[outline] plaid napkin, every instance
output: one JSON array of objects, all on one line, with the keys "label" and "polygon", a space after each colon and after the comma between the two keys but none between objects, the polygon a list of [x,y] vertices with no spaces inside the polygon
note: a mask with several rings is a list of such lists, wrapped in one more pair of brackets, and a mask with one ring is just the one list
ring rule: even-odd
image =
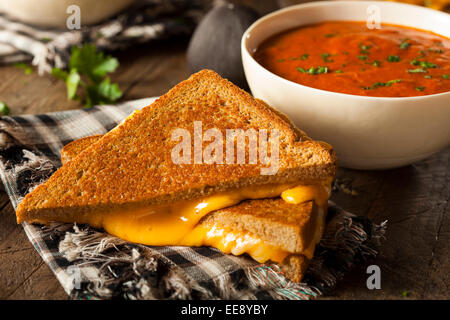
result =
[{"label": "plaid napkin", "polygon": [[0,13],[0,63],[9,63],[32,60],[32,64],[38,67],[39,74],[48,73],[53,67],[66,68],[69,59],[71,46],[92,42],[100,51],[107,51],[125,48],[137,44],[151,41],[190,35],[202,16],[211,6],[213,2],[206,0],[140,0],[118,15],[97,25],[89,26],[84,26],[79,30],[56,29],[40,28],[36,26],[31,26],[14,20]]},{"label": "plaid napkin", "polygon": [[[287,280],[276,265],[260,264],[246,256],[226,255],[215,249],[207,247],[183,247],[179,246],[159,247],[134,244],[127,242],[86,225],[60,224],[45,226],[23,223],[24,230],[43,260],[47,263],[65,290],[72,298],[93,299],[123,298],[128,299],[309,299],[328,292],[355,265],[364,263],[377,254],[377,248],[385,230],[385,223],[378,225],[363,217],[354,216],[330,202],[326,230],[302,283],[298,284]],[[116,106],[101,106],[93,108],[37,115],[9,116],[0,117],[0,176],[14,207],[39,184],[45,181],[60,165],[60,149],[66,144],[81,137],[108,132],[136,109],[150,104],[154,98],[129,102]]]}]

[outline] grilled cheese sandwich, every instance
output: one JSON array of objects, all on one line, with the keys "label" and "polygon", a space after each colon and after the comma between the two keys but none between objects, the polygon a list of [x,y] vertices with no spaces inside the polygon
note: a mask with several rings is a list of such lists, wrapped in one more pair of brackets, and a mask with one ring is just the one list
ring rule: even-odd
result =
[{"label": "grilled cheese sandwich", "polygon": [[[305,185],[285,184],[260,187],[256,191],[250,188],[245,188],[190,201],[185,201],[165,206],[156,206],[136,209],[109,211],[103,215],[87,216],[88,220],[82,221],[98,228],[103,228],[109,233],[128,241],[152,245],[212,246],[226,253],[238,254],[247,253],[255,260],[262,263],[267,261],[282,262],[289,252],[264,243],[261,239],[248,232],[225,229],[217,225],[210,226],[198,225],[199,221],[208,214],[214,211],[233,206],[247,199],[257,199],[281,197],[286,203],[297,204],[314,201],[319,208],[315,232],[308,246],[298,252],[311,259],[316,245],[321,238],[324,228],[325,213],[327,209],[327,202],[331,192],[331,179],[318,183]],[[63,164],[76,156],[84,149],[101,138],[99,135],[78,139],[64,147],[61,152],[61,157]]]},{"label": "grilled cheese sandwich", "polygon": [[[202,71],[183,82],[149,106],[131,115],[120,125],[105,135],[82,140],[77,146],[75,142],[65,147],[61,155],[64,165],[43,184],[25,197],[16,211],[17,221],[47,223],[51,221],[86,223],[128,241],[151,245],[213,246],[226,253],[238,254],[247,253],[259,262],[273,261],[282,264],[298,280],[307,260],[312,258],[315,246],[323,232],[331,181],[336,171],[336,159],[332,148],[326,144],[313,141],[289,122],[287,118],[210,71]],[[232,124],[236,128],[276,128],[280,133],[280,166],[278,172],[270,176],[259,175],[261,164],[251,165],[226,164],[177,165],[170,161],[170,151],[173,146],[170,141],[172,127],[189,128],[196,119],[224,131]],[[71,152],[77,156],[66,156],[63,152]]]}]

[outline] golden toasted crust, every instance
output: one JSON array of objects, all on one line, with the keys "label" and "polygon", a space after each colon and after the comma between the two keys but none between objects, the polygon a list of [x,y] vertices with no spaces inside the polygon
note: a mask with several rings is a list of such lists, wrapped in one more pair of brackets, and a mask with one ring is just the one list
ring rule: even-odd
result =
[{"label": "golden toasted crust", "polygon": [[278,263],[286,277],[295,282],[301,282],[310,261],[301,252],[314,240],[314,236],[317,226],[317,211],[318,207],[311,201],[299,204],[290,204],[279,198],[276,199],[266,199],[245,201],[235,206],[215,211],[202,218],[199,224],[206,226],[217,225],[227,230],[243,232],[248,232],[264,241],[267,244],[272,245],[288,252],[292,253],[285,258],[282,263]]},{"label": "golden toasted crust", "polygon": [[88,147],[99,140],[103,135],[99,134],[78,139],[64,146],[61,151],[61,160],[62,164],[64,164],[76,157],[79,154]]},{"label": "golden toasted crust", "polygon": [[235,231],[240,231],[249,232],[261,239],[266,243],[282,249],[291,253],[299,253],[303,252],[313,239],[317,223],[317,206],[311,201],[299,204],[290,204],[280,198],[274,199],[264,199],[244,201],[238,205],[219,210],[205,216],[200,222],[200,224],[211,225],[220,225]]},{"label": "golden toasted crust", "polygon": [[[39,186],[20,203],[16,212],[18,222],[56,220],[63,215],[65,221],[100,211],[106,211],[121,205],[131,207],[167,203],[185,199],[191,199],[236,188],[274,183],[319,180],[335,176],[336,158],[333,150],[309,139],[275,112],[211,70],[203,70],[180,83],[153,103],[130,116],[121,124],[85,150],[80,155],[57,170],[46,183]],[[272,130],[276,128],[280,132],[279,169],[275,175],[260,175],[261,168],[268,167],[264,164],[175,164],[171,157],[172,148],[180,142],[171,140],[172,131],[178,128],[186,129],[193,135],[193,121],[202,121],[203,131],[217,127],[225,136],[225,130],[236,128],[246,130],[251,128]]]},{"label": "golden toasted crust", "polygon": [[288,278],[292,281],[300,283],[303,278],[304,274],[305,274],[309,264],[309,260],[304,255],[298,254],[293,254],[295,255],[290,255],[285,258],[282,264],[280,264],[281,269],[287,278]]}]

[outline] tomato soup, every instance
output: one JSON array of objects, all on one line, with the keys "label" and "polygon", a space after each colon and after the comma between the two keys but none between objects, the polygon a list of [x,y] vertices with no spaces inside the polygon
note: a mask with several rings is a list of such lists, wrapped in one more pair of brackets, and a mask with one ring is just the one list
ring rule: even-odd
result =
[{"label": "tomato soup", "polygon": [[450,91],[450,39],[427,31],[402,26],[383,24],[380,29],[368,29],[365,22],[341,21],[330,21],[289,30],[271,37],[262,43],[253,56],[260,64],[270,71],[286,79],[306,86],[335,92],[358,95],[384,97],[405,97],[427,95]]}]

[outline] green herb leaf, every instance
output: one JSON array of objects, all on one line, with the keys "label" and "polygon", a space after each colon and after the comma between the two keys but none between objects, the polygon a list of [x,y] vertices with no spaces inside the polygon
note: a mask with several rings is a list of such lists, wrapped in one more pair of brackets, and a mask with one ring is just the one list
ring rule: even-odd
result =
[{"label": "green herb leaf", "polygon": [[72,54],[70,59],[69,64],[70,69],[77,69],[80,74],[84,74],[93,81],[96,82],[100,81],[102,77],[111,72],[115,71],[118,65],[118,60],[109,56],[104,57],[104,54],[101,52],[97,52],[95,45],[90,44],[86,44],[81,47],[76,46],[72,47]]},{"label": "green herb leaf", "polygon": [[8,115],[10,114],[10,110],[8,106],[4,102],[0,102],[0,115]]},{"label": "green herb leaf", "polygon": [[423,68],[436,68],[439,67],[435,64],[427,61],[420,61],[416,59],[413,59],[410,63],[411,65],[420,66]]},{"label": "green herb leaf", "polygon": [[411,46],[411,42],[410,44],[409,39],[403,39],[405,40],[401,40],[403,41],[401,42],[399,47],[404,50],[409,48]]},{"label": "green herb leaf", "polygon": [[66,80],[67,94],[68,98],[72,100],[75,99],[77,90],[80,83],[81,78],[79,74],[78,73],[77,69],[71,69],[71,70]]},{"label": "green herb leaf", "polygon": [[400,60],[399,56],[393,55],[389,55],[387,59],[388,62],[399,62]]},{"label": "green herb leaf", "polygon": [[284,59],[280,59],[276,61],[278,62],[281,63],[279,62],[284,62],[286,60]]},{"label": "green herb leaf", "polygon": [[367,60],[367,56],[363,55],[359,55],[358,58],[359,59],[364,61]]},{"label": "green herb leaf", "polygon": [[68,73],[65,71],[59,68],[56,68],[56,67],[52,69],[51,74],[55,77],[64,81],[66,81],[67,77],[68,77]]},{"label": "green herb leaf", "polygon": [[344,71],[340,70],[336,70],[335,73],[342,73]]},{"label": "green herb leaf", "polygon": [[120,98],[122,96],[122,92],[120,90],[117,83],[110,83],[110,79],[111,78],[107,77],[99,84],[98,90],[101,96],[104,97],[107,102],[113,102]]},{"label": "green herb leaf", "polygon": [[449,79],[450,77],[448,74],[443,74],[442,77],[444,79]]},{"label": "green herb leaf", "polygon": [[304,70],[306,69],[300,67],[296,68],[296,70],[303,73],[307,73],[313,75],[328,73],[328,67],[319,66],[317,67],[312,67],[307,70]]},{"label": "green herb leaf", "polygon": [[369,87],[362,87],[366,90],[370,90],[375,89],[379,87],[390,87],[392,84],[401,82],[403,80],[401,79],[396,79],[394,80],[390,80],[384,83],[385,82],[375,82],[373,86]]},{"label": "green herb leaf", "polygon": [[23,69],[26,75],[29,75],[33,73],[33,69],[29,64],[23,63],[16,63],[15,62],[14,67],[18,68]]},{"label": "green herb leaf", "polygon": [[424,78],[426,79],[430,79],[433,77],[430,75],[425,75]]},{"label": "green herb leaf", "polygon": [[408,72],[411,73],[427,73],[427,71],[425,69],[421,68],[418,68],[414,69],[408,69]]},{"label": "green herb leaf", "polygon": [[333,59],[329,59],[330,55],[331,57],[332,55],[328,53],[324,53],[322,54],[321,55],[321,56],[325,63],[326,62],[331,62],[335,61]]},{"label": "green herb leaf", "polygon": [[420,91],[424,91],[425,87],[423,86],[419,86],[421,87],[416,87],[415,90]]},{"label": "green herb leaf", "polygon": [[106,77],[101,83],[87,86],[86,90],[87,92],[87,109],[95,105],[99,105],[106,104],[114,102],[122,96],[122,93],[116,83],[111,84],[109,77]]},{"label": "green herb leaf", "polygon": [[380,67],[381,65],[381,61],[377,60],[376,60],[371,64],[376,67]]},{"label": "green herb leaf", "polygon": [[336,33],[331,33],[329,34],[325,34],[324,37],[329,38],[333,37],[337,35]]},{"label": "green herb leaf", "polygon": [[291,60],[304,60],[308,59],[309,55],[310,54],[303,54],[302,56],[298,57],[294,57],[288,58]]},{"label": "green herb leaf", "polygon": [[390,86],[395,83],[398,83],[402,81],[402,79],[396,79],[394,80],[390,80],[386,82],[386,86]]},{"label": "green herb leaf", "polygon": [[370,50],[372,46],[370,45],[364,45],[361,43],[359,43],[360,53],[365,54],[370,54],[369,50]]},{"label": "green herb leaf", "polygon": [[319,66],[316,68],[311,68],[307,71],[311,74],[321,74],[328,73],[328,67]]},{"label": "green herb leaf", "polygon": [[419,52],[419,56],[416,58],[423,58],[427,55],[426,54],[424,50],[420,50]]}]

